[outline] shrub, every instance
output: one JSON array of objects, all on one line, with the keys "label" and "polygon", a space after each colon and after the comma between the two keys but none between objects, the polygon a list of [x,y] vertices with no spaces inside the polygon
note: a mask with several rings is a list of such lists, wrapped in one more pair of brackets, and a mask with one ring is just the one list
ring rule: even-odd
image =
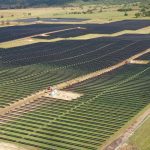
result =
[{"label": "shrub", "polygon": [[139,13],[135,13],[135,16],[136,18],[140,17],[141,14],[138,12]]},{"label": "shrub", "polygon": [[116,11],[118,11],[122,12],[127,11],[132,11],[132,8],[121,8]]},{"label": "shrub", "polygon": [[126,12],[125,11],[124,16],[128,16],[128,13]]}]

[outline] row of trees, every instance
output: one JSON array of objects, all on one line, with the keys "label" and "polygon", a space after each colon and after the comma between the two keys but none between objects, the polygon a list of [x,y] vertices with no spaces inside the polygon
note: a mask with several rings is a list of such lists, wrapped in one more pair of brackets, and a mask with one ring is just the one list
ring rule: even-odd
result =
[{"label": "row of trees", "polygon": [[92,14],[96,12],[100,12],[99,13],[103,12],[103,9],[101,8],[99,9],[89,9],[82,11],[75,11],[67,13],[69,14]]},{"label": "row of trees", "polygon": [[10,25],[10,22],[8,21],[1,21],[0,24],[0,25],[4,26],[2,25]]},{"label": "row of trees", "polygon": [[9,8],[7,9],[12,8],[12,9],[15,8],[19,8],[36,7],[42,7],[54,5],[60,6],[60,5],[64,6],[62,5],[77,4],[75,3],[82,4],[86,4],[84,3],[93,4],[117,4],[117,5],[119,4],[132,3],[140,1],[142,2],[144,0],[0,0],[0,5],[1,3],[0,7],[2,10],[2,8],[4,9]]},{"label": "row of trees", "polygon": [[137,18],[142,16],[143,17],[150,17],[150,3],[146,6],[141,6],[141,8],[139,12],[135,13],[135,17]]},{"label": "row of trees", "polygon": [[[7,17],[3,15],[0,15],[1,20],[2,19],[6,17],[6,18],[9,17],[13,18],[14,17],[16,16],[13,14],[11,14],[8,16]],[[22,15],[26,16],[31,16],[33,14],[29,13],[26,13]]]}]

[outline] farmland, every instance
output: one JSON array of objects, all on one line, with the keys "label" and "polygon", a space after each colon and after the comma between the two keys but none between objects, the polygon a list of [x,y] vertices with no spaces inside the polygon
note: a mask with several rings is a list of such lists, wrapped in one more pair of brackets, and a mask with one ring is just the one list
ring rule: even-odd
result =
[{"label": "farmland", "polygon": [[[7,27],[0,28],[0,41],[0,107],[2,109],[30,95],[47,88],[49,85],[53,86],[84,75],[113,66],[125,60],[150,48],[150,38],[149,34],[124,34],[119,36],[113,37],[106,36],[106,37],[93,38],[85,40],[73,40],[71,38],[89,34],[111,34],[125,30],[136,30],[148,27],[150,26],[150,20],[126,20],[116,22],[100,24],[57,24],[35,24]],[[121,129],[140,112],[150,103],[150,95],[149,91],[150,87],[150,64],[137,65],[129,63],[115,70],[88,80],[69,86],[63,90],[81,93],[81,97],[71,101],[67,101],[60,99],[49,98],[42,96],[35,101],[20,107],[0,117],[0,140],[21,145],[24,147],[32,147],[41,150],[66,150],[70,149],[79,150],[95,150],[99,148]],[[1,44],[25,38],[39,39],[38,43],[29,43],[25,45],[15,46],[8,48],[3,48]],[[58,38],[63,38],[62,40],[53,42],[43,42],[39,40],[48,40]],[[136,59],[150,60],[149,53]],[[69,38],[69,40],[64,38]]]}]

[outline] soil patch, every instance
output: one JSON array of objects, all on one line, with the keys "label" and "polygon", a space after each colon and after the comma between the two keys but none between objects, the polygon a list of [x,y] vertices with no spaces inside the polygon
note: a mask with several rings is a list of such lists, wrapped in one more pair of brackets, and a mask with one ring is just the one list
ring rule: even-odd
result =
[{"label": "soil patch", "polygon": [[82,94],[81,94],[73,92],[58,90],[57,89],[57,93],[54,95],[49,94],[51,93],[47,93],[43,96],[52,98],[56,99],[60,99],[70,101],[78,98],[84,95]]},{"label": "soil patch", "polygon": [[28,42],[32,42],[34,40],[30,38],[26,40],[30,41]]},{"label": "soil patch", "polygon": [[8,143],[0,142],[0,150],[28,150],[26,149],[21,147],[13,144]]},{"label": "soil patch", "polygon": [[150,62],[149,60],[131,60],[130,63],[133,64],[142,64],[140,65],[144,64],[143,65],[145,64],[149,64]]}]

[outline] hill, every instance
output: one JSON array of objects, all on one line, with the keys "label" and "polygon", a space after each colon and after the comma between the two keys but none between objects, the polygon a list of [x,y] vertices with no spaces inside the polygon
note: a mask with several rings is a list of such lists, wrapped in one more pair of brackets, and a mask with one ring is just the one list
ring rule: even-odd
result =
[{"label": "hill", "polygon": [[[63,5],[73,3],[102,3],[113,4],[130,3],[139,2],[143,2],[143,0],[44,0],[40,1],[42,0],[7,0],[3,1],[5,0],[0,0],[0,8],[12,8],[29,7],[41,7],[45,6],[58,5]],[[150,1],[148,0],[144,0],[145,1]]]}]

